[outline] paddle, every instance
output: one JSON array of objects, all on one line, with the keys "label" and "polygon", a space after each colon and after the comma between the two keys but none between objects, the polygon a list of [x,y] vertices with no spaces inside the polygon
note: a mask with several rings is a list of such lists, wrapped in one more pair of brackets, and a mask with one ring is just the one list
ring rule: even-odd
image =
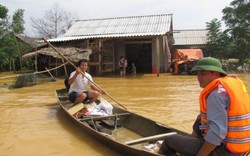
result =
[{"label": "paddle", "polygon": [[[99,89],[104,92],[105,92],[107,96],[113,100],[115,102],[126,110],[128,109],[125,107],[120,103],[114,99],[111,95],[106,92],[95,83],[92,81],[87,77],[85,75],[83,72],[80,73],[86,78],[94,85]],[[44,41],[56,52],[64,59],[69,63],[75,68],[77,68],[77,66],[76,66],[68,59],[61,53],[50,43],[45,39],[43,38]]]}]

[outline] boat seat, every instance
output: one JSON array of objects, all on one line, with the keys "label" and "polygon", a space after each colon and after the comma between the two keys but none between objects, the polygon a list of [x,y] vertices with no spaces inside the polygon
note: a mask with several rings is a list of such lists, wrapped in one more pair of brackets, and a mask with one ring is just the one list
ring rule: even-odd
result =
[{"label": "boat seat", "polygon": [[165,139],[168,135],[169,136],[177,134],[176,132],[170,132],[168,133],[160,134],[152,136],[150,136],[134,140],[125,142],[124,144],[128,145],[132,145],[146,142],[152,141]]},{"label": "boat seat", "polygon": [[96,121],[99,120],[100,121],[101,120],[113,118],[118,117],[124,116],[128,116],[131,114],[129,113],[118,113],[120,114],[116,114],[104,116],[87,116],[81,119],[79,119],[79,121],[83,121],[81,122],[92,120]]},{"label": "boat seat", "polygon": [[84,108],[84,104],[82,103],[78,103],[80,104],[77,104],[73,106],[68,109],[67,108],[67,112],[71,115],[74,115],[75,114]]}]

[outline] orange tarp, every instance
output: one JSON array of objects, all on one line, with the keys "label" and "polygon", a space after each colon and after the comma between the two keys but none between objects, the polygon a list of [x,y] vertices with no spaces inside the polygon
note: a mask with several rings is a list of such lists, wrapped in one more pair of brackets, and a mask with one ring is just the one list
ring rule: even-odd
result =
[{"label": "orange tarp", "polygon": [[201,49],[177,49],[174,53],[172,61],[174,64],[175,69],[174,74],[177,74],[178,72],[178,66],[183,63],[188,61],[192,61],[197,60],[203,58],[203,53]]},{"label": "orange tarp", "polygon": [[198,59],[203,58],[203,53],[201,49],[178,49],[174,52],[173,59],[174,60],[178,59],[177,60],[184,58],[186,56],[187,58],[185,59]]}]

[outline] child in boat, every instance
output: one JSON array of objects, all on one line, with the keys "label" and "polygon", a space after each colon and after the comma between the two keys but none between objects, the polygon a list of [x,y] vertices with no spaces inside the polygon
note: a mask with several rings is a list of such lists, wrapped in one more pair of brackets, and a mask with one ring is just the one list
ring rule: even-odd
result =
[{"label": "child in boat", "polygon": [[[92,76],[88,73],[86,72],[88,68],[88,61],[85,59],[81,59],[78,64],[78,68],[70,74],[70,75],[68,82],[69,86],[70,84],[69,93],[69,100],[73,103],[75,104],[83,102],[84,103],[91,103],[97,100],[99,93],[105,94],[106,93],[102,90],[96,87],[93,83]],[[86,87],[88,85],[90,86],[92,90],[87,92]],[[80,73],[84,73],[84,76]]]}]

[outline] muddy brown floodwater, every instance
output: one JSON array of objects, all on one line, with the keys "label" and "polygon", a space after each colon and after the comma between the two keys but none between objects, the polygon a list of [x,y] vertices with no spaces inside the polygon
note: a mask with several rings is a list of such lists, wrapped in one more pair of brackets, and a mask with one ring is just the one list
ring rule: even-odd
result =
[{"label": "muddy brown floodwater", "polygon": [[[79,128],[73,124],[64,116],[57,103],[54,90],[59,89],[64,87],[63,80],[59,79],[55,82],[44,83],[29,87],[25,87],[20,89],[10,90],[7,87],[13,80],[9,78],[7,79],[0,79],[0,155],[3,156],[51,156],[68,156],[72,155],[77,156],[87,155],[98,156],[118,156],[118,153],[102,144],[86,134]],[[94,81],[102,88],[106,90],[111,96],[125,106],[128,110],[154,120],[158,122],[178,129],[190,133],[193,122],[199,112],[198,100],[199,94],[201,90],[195,76],[176,76],[169,74],[161,74],[159,78],[152,74],[147,74],[134,77],[119,78],[118,75],[108,77],[94,77]],[[249,92],[250,90],[250,74],[237,74],[245,83]],[[0,73],[0,77],[9,75],[11,73]],[[116,103],[104,96],[104,98],[114,104]]]}]

